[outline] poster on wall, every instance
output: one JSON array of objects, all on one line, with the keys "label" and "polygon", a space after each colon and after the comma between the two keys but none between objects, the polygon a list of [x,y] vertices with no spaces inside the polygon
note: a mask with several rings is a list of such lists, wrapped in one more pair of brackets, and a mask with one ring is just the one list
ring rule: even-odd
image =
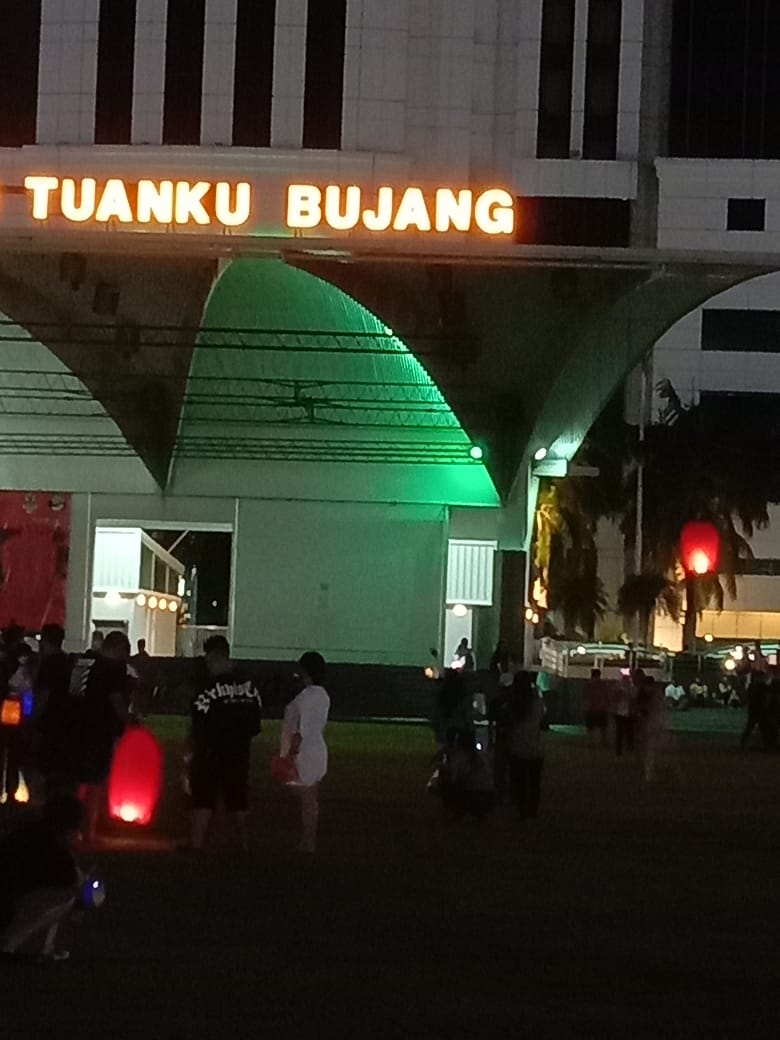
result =
[{"label": "poster on wall", "polygon": [[0,491],[0,628],[16,623],[30,633],[38,632],[45,623],[65,624],[68,557],[70,534],[71,508],[70,496],[63,493]]}]

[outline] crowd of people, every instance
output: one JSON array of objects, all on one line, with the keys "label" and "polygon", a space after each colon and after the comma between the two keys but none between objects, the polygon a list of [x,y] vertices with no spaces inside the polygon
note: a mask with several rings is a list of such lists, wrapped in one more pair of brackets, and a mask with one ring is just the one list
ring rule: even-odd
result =
[{"label": "crowd of people", "polygon": [[[85,879],[73,851],[95,845],[116,744],[127,727],[139,724],[149,705],[154,676],[143,644],[131,660],[129,640],[122,631],[94,635],[89,649],[77,655],[63,651],[64,631],[59,625],[45,625],[35,650],[19,628],[6,629],[0,648],[0,747],[3,801],[17,802],[23,776],[33,810],[0,841],[0,956],[13,959],[32,949],[36,957],[51,960],[63,956],[55,944],[58,926],[79,902]],[[203,675],[191,703],[183,777],[190,804],[189,838],[176,848],[196,854],[205,848],[213,812],[220,804],[233,821],[237,848],[247,850],[251,742],[261,729],[261,698],[254,681],[231,661],[228,639],[218,634],[205,641]],[[301,851],[310,854],[316,851],[319,811],[318,788],[327,771],[328,756],[324,733],[331,703],[324,686],[326,663],[320,654],[311,650],[300,657],[295,675],[298,689],[285,710],[278,759],[286,764],[285,783],[300,798]]]},{"label": "crowd of people", "polygon": [[544,753],[544,704],[533,672],[502,673],[498,693],[491,699],[487,712],[488,728],[486,748],[477,739],[473,693],[461,670],[449,669],[439,678],[433,705],[432,724],[436,746],[436,769],[429,788],[440,797],[446,813],[456,820],[468,815],[483,817],[510,795],[521,819],[533,818],[538,814]]}]

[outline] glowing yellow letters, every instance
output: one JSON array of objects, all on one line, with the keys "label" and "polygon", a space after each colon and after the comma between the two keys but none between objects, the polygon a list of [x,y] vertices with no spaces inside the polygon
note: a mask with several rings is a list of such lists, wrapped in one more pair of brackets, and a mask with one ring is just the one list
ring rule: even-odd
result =
[{"label": "glowing yellow letters", "polygon": [[323,188],[310,184],[292,184],[287,189],[286,226],[293,230],[312,230],[322,227],[335,231],[349,231],[360,228],[373,232],[396,231],[438,232],[443,233],[451,231],[467,232],[475,228],[489,235],[512,235],[515,225],[514,199],[507,190],[494,188],[477,193],[467,189],[440,188],[428,193],[418,186],[410,186],[400,191],[389,186],[381,186],[369,196],[374,205],[363,208],[364,194],[359,186],[328,185]]},{"label": "glowing yellow letters", "polygon": [[120,178],[109,178],[101,185],[92,177],[78,179],[31,175],[24,178],[25,189],[31,193],[33,219],[46,222],[57,210],[68,222],[106,224],[110,222],[165,225],[239,227],[249,220],[252,208],[252,189],[248,182],[179,181],[142,179],[132,186]]},{"label": "glowing yellow letters", "polygon": [[[381,185],[372,190],[356,185],[294,183],[287,186],[284,213],[285,226],[292,231],[315,231],[420,234],[480,231],[489,236],[513,234],[515,226],[514,196],[500,187],[483,190]],[[124,225],[194,228],[240,228],[251,220],[254,207],[254,188],[250,182],[142,178],[133,183],[117,176],[106,179],[27,175],[23,184],[30,196],[32,219],[43,223],[55,215],[73,224]],[[267,213],[260,213],[261,223],[273,222],[280,185],[271,186],[270,200],[260,196]]]}]

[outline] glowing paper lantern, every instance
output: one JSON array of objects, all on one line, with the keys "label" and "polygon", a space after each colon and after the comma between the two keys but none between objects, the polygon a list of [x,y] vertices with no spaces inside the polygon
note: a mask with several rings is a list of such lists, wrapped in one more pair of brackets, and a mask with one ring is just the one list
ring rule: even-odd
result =
[{"label": "glowing paper lantern", "polygon": [[147,728],[136,726],[128,729],[117,744],[109,779],[108,798],[110,816],[125,822],[146,825],[150,823],[161,793],[163,778],[163,754],[160,744]]},{"label": "glowing paper lantern", "polygon": [[720,547],[720,536],[717,529],[712,523],[705,521],[692,521],[685,524],[680,534],[680,547],[683,566],[688,575],[702,576],[716,571]]},{"label": "glowing paper lantern", "polygon": [[21,725],[23,714],[23,705],[16,695],[12,694],[3,700],[0,709],[0,725],[14,727]]}]

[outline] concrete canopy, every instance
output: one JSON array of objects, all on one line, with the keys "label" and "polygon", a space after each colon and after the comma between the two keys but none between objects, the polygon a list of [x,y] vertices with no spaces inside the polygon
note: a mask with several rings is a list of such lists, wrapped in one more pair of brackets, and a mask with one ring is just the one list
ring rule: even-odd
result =
[{"label": "concrete canopy", "polygon": [[[313,249],[304,245],[225,244],[175,259],[172,243],[144,258],[140,241],[109,236],[112,252],[87,252],[80,266],[69,254],[18,252],[0,256],[0,310],[58,356],[117,424],[123,451],[140,459],[159,487],[174,492],[208,483],[207,462],[218,468],[227,457],[282,466],[305,456],[314,467],[325,458],[362,462],[363,488],[404,461],[420,472],[452,473],[448,487],[429,487],[425,501],[489,505],[501,501],[524,513],[534,450],[545,446],[552,458],[569,459],[619,381],[675,321],[723,289],[777,268],[769,258],[666,257],[652,250],[555,250],[491,257],[407,255],[385,250]],[[468,462],[468,448],[473,441],[485,447],[485,467]],[[218,279],[217,255],[234,257]],[[189,465],[188,480],[171,483]],[[462,494],[448,490],[460,478]],[[52,452],[67,452],[52,440]]]}]

